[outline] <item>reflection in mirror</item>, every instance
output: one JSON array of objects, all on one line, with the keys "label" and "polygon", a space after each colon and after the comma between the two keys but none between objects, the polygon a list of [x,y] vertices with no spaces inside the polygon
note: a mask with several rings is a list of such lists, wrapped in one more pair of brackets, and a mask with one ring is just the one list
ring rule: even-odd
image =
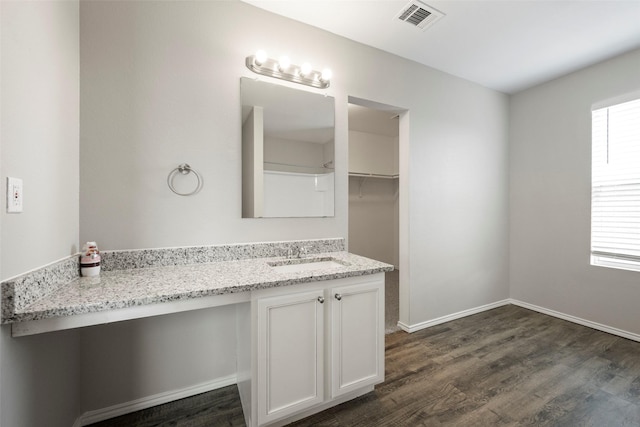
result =
[{"label": "reflection in mirror", "polygon": [[328,217],[334,215],[334,99],[325,95],[290,88],[242,77],[241,82],[242,114],[242,217],[247,218],[270,217]]}]

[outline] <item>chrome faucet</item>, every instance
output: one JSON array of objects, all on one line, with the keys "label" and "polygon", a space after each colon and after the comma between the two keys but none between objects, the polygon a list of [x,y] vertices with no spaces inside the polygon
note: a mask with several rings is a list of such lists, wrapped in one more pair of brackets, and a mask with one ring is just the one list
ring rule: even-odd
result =
[{"label": "chrome faucet", "polygon": [[308,250],[308,248],[303,246],[291,246],[287,251],[287,258],[291,259],[295,258],[299,258],[306,257]]},{"label": "chrome faucet", "polygon": [[298,258],[306,257],[308,249],[307,248],[307,247],[302,246],[298,248]]},{"label": "chrome faucet", "polygon": [[294,255],[296,252],[297,247],[293,246],[292,246],[287,249],[287,258],[290,259],[294,258]]}]

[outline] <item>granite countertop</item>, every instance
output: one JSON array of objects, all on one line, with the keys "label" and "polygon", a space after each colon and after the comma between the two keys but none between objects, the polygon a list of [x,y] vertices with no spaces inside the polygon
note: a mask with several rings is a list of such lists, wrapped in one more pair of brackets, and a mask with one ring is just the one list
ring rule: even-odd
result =
[{"label": "granite countertop", "polygon": [[244,292],[274,287],[373,274],[392,270],[394,266],[345,252],[337,252],[315,253],[307,258],[331,258],[344,265],[330,268],[307,271],[279,272],[267,263],[271,262],[296,263],[297,259],[289,260],[283,257],[259,258],[220,261],[187,265],[164,266],[107,271],[102,272],[99,277],[83,277],[75,279],[46,296],[21,309],[15,311],[9,322],[20,322],[106,311],[110,310],[219,295]]}]

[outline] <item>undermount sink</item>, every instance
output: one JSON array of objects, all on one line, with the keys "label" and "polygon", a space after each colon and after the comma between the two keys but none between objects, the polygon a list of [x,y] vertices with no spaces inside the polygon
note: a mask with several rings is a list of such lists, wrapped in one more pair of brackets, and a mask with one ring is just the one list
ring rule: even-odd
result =
[{"label": "undermount sink", "polygon": [[325,270],[347,266],[345,263],[332,257],[318,257],[316,258],[307,258],[291,259],[269,262],[267,263],[273,270],[284,273],[289,272],[301,272],[319,270]]}]

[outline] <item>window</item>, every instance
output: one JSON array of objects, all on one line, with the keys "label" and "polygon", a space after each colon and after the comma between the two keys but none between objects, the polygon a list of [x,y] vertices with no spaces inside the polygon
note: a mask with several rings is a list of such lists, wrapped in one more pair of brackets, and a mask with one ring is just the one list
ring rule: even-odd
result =
[{"label": "window", "polygon": [[592,199],[591,222],[591,264],[608,267],[640,271],[640,99],[592,110]]}]

